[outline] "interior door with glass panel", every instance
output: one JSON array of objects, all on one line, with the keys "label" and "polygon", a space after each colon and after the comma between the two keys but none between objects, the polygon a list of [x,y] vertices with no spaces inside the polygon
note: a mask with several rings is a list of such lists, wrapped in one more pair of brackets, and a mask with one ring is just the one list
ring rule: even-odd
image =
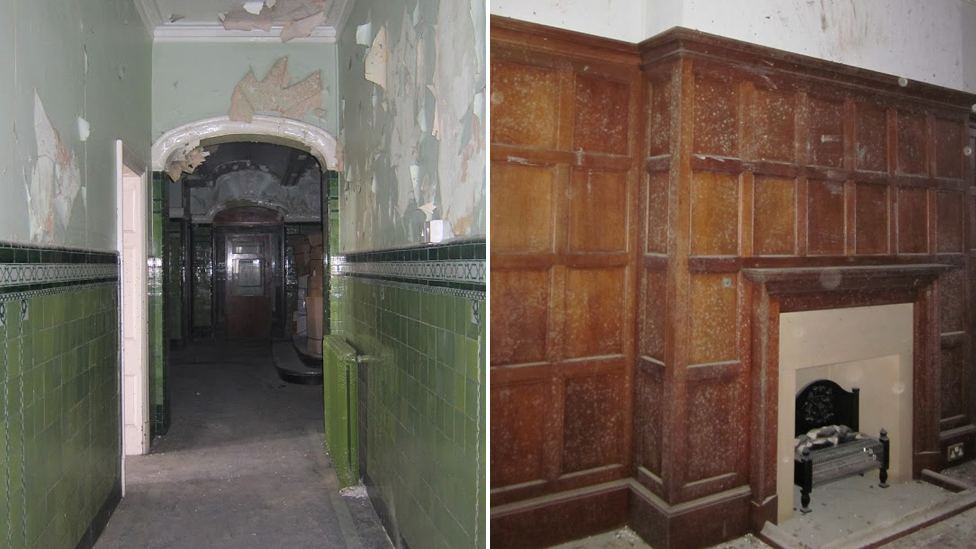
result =
[{"label": "interior door with glass panel", "polygon": [[266,340],[270,338],[271,318],[271,288],[272,284],[270,262],[270,237],[266,235],[228,235],[227,242],[226,322],[228,339],[253,339]]}]

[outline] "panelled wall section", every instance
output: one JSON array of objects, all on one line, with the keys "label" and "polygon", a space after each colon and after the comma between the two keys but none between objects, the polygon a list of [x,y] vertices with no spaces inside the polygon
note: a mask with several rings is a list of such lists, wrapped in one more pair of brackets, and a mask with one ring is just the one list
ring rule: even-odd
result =
[{"label": "panelled wall section", "polygon": [[976,414],[971,350],[976,212],[971,95],[677,28],[636,46],[498,18],[492,18],[492,238],[491,475],[492,537],[504,546],[541,546],[627,523],[656,547],[693,547],[717,543],[775,521],[774,446],[776,407],[776,329],[764,323],[782,311],[915,302],[914,469],[946,467],[946,446],[963,442],[966,460],[976,456]]}]

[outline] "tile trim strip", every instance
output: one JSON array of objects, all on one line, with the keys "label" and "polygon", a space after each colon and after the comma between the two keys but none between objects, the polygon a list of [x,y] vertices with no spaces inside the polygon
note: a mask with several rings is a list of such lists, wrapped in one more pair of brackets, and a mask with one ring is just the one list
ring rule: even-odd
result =
[{"label": "tile trim strip", "polygon": [[88,282],[98,280],[109,280],[118,278],[118,265],[109,263],[0,263],[0,291],[23,287],[32,288],[38,285],[67,285]]},{"label": "tile trim strip", "polygon": [[109,286],[118,288],[118,280],[104,280],[106,281],[84,283],[65,285],[52,285],[39,288],[34,288],[10,292],[0,292],[0,302],[7,302],[45,296],[81,291]]},{"label": "tile trim strip", "polygon": [[485,240],[475,239],[439,245],[428,245],[419,247],[356,253],[331,257],[331,275],[357,278],[392,287],[485,300],[486,288]]},{"label": "tile trim strip", "polygon": [[485,291],[483,287],[480,289],[471,289],[457,288],[444,285],[413,283],[387,279],[370,277],[356,276],[349,276],[352,278],[357,278],[366,282],[392,288],[447,295],[478,300],[485,300]]},{"label": "tile trim strip", "polygon": [[481,260],[413,261],[403,261],[352,263],[336,260],[334,264],[334,272],[341,276],[372,276],[377,278],[450,282],[485,285],[485,261]]}]

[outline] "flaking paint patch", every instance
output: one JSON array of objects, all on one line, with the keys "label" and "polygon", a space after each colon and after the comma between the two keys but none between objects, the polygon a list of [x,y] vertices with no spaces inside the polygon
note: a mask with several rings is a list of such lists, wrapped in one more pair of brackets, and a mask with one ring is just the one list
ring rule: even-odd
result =
[{"label": "flaking paint patch", "polygon": [[175,151],[169,158],[165,168],[166,172],[173,181],[178,181],[183,173],[193,173],[198,166],[202,164],[210,153],[202,148],[199,141],[192,141]]},{"label": "flaking paint patch", "polygon": [[385,90],[387,85],[387,72],[389,56],[387,46],[387,30],[384,25],[379,30],[374,38],[364,61],[365,64],[364,69],[366,79],[376,84]]},{"label": "flaking paint patch", "polygon": [[325,9],[329,3],[328,0],[277,0],[273,1],[265,1],[262,7],[261,2],[249,2],[217,16],[225,30],[236,31],[249,31],[258,30],[269,32],[276,26],[283,26],[279,39],[284,42],[297,38],[310,36],[315,28],[326,23]]},{"label": "flaking paint patch", "polygon": [[37,153],[37,159],[32,169],[27,191],[31,241],[62,244],[66,241],[66,229],[71,219],[76,197],[82,189],[82,180],[76,154],[63,143],[60,134],[50,121],[39,96],[35,90],[34,97],[34,125]]},{"label": "flaking paint patch", "polygon": [[321,111],[322,95],[322,84],[321,71],[316,71],[297,84],[291,86],[291,78],[288,68],[288,56],[277,60],[263,80],[257,81],[252,68],[234,88],[231,98],[230,119],[236,121],[251,122],[255,113],[264,112],[276,113],[285,117],[300,120],[310,113]]}]

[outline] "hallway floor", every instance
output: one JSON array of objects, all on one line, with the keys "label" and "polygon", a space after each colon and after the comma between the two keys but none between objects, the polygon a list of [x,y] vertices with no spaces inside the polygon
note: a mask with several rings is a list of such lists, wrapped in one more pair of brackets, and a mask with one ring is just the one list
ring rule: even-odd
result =
[{"label": "hallway floor", "polygon": [[172,423],[168,433],[154,441],[150,455],[126,458],[126,494],[96,545],[95,549],[150,548],[301,548],[328,547],[356,549],[392,547],[367,498],[339,496],[337,478],[324,448],[322,386],[289,385],[278,378],[272,359],[270,345],[253,345],[209,343],[197,343],[171,354],[170,384]]}]

